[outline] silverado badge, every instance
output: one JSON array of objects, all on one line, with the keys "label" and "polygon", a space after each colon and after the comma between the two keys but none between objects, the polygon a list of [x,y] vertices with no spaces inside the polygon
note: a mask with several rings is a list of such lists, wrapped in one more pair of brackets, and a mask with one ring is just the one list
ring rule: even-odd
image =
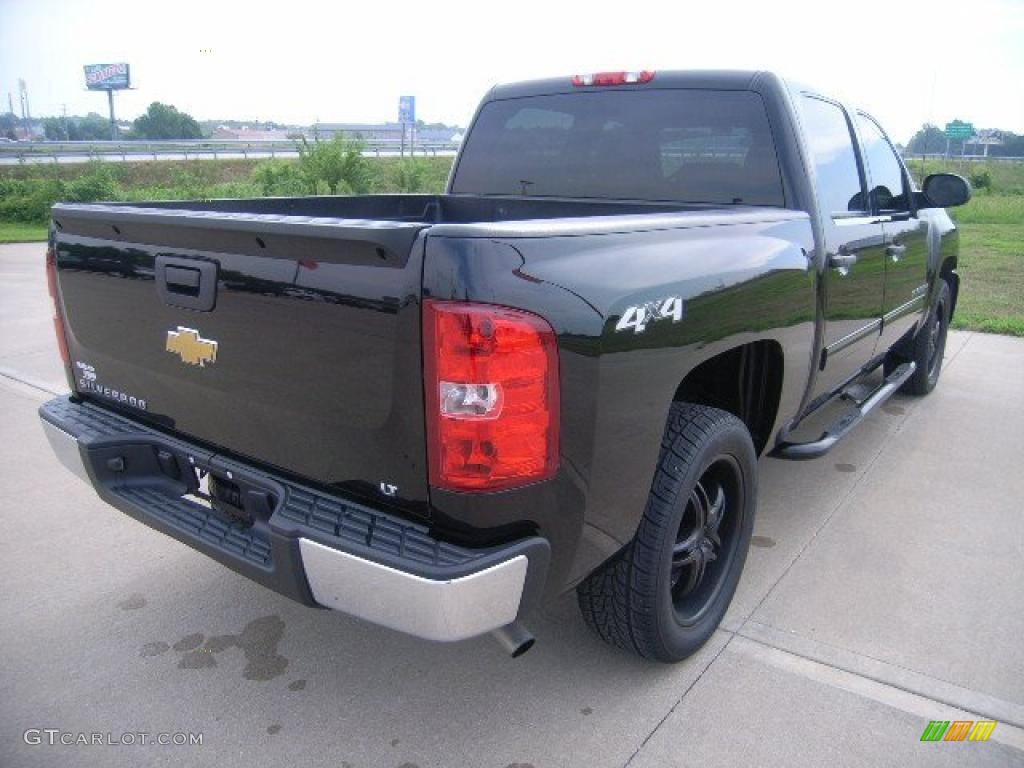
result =
[{"label": "silverado badge", "polygon": [[218,345],[217,341],[202,338],[197,330],[179,326],[176,331],[167,331],[166,351],[177,354],[185,364],[205,367],[206,363],[216,363]]}]

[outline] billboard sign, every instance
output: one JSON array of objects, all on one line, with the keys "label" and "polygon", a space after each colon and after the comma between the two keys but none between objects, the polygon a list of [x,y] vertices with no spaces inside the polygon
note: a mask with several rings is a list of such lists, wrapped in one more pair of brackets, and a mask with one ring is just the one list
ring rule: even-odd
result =
[{"label": "billboard sign", "polygon": [[102,64],[84,65],[84,69],[87,89],[94,90],[111,90],[126,89],[130,87],[130,72],[128,63],[114,63],[112,64]]},{"label": "billboard sign", "polygon": [[415,96],[401,96],[399,102],[399,115],[398,122],[404,124],[412,124],[416,122],[415,113]]}]

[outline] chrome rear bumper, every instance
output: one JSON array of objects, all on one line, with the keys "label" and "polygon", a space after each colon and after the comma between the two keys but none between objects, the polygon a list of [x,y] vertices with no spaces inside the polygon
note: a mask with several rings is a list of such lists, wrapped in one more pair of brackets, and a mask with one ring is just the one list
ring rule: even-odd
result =
[{"label": "chrome rear bumper", "polygon": [[85,482],[91,484],[91,481],[85,469],[81,455],[77,438],[45,420],[41,420],[45,434],[57,458],[64,467]]},{"label": "chrome rear bumper", "polygon": [[442,581],[425,578],[377,563],[301,538],[299,544],[306,576],[315,600],[321,605],[429,640],[455,641],[483,634],[513,622],[518,614],[528,566],[527,557],[520,555],[481,571],[458,578]]}]

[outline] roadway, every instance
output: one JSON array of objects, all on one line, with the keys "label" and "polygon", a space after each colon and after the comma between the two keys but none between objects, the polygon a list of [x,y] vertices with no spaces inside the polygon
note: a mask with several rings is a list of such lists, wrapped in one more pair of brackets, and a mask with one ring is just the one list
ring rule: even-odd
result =
[{"label": "roadway", "polygon": [[[88,163],[94,160],[105,162],[153,162],[177,160],[216,160],[239,159],[299,158],[298,151],[276,150],[272,152],[266,151],[234,151],[150,152],[135,152],[90,154],[84,153],[12,156],[0,154],[0,166],[74,164]],[[456,150],[432,150],[430,151],[418,151],[412,156],[407,150],[404,156],[454,157]],[[363,150],[362,155],[366,157],[399,157],[403,156],[398,150]]]},{"label": "roadway", "polygon": [[[48,164],[73,164],[101,160],[107,162],[141,162],[198,159],[237,159],[294,158],[299,156],[295,141],[195,140],[175,141],[37,142],[0,143],[0,166]],[[410,149],[400,139],[366,139],[363,155],[370,157],[396,157],[410,154]],[[417,141],[413,150],[414,156],[454,156],[458,145],[452,142],[427,142]]]}]

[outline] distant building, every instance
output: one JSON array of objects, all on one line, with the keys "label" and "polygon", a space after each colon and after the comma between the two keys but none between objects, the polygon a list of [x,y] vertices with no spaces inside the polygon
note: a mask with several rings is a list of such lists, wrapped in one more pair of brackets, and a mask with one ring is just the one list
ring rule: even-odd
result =
[{"label": "distant building", "polygon": [[[347,135],[353,136],[357,135],[368,141],[374,141],[391,139],[396,141],[402,137],[402,125],[398,123],[389,123],[379,124],[345,123],[319,123],[312,126],[306,132],[307,136],[319,135],[320,139],[330,139],[335,133],[342,132]],[[458,128],[446,127],[422,127],[415,130],[416,141],[425,143],[434,142],[449,142],[453,140],[453,134],[462,135]]]},{"label": "distant building", "polygon": [[246,126],[235,128],[222,125],[215,128],[212,133],[212,138],[216,139],[229,140],[272,141],[278,141],[287,140],[291,132],[286,130],[271,130],[253,129]]},{"label": "distant building", "polygon": [[397,138],[401,136],[402,125],[396,123],[374,124],[350,123],[316,123],[306,132],[308,136],[318,135],[321,139],[330,140],[335,134],[340,132],[351,137],[357,135],[367,140],[380,140]]}]

